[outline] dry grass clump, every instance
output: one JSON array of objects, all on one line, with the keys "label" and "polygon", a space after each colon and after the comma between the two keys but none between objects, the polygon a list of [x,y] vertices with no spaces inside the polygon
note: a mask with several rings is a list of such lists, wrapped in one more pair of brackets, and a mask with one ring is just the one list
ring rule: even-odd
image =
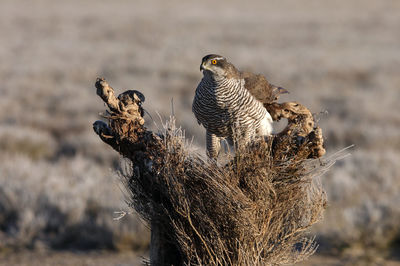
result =
[{"label": "dry grass clump", "polygon": [[261,265],[294,263],[305,259],[316,251],[316,243],[311,239],[304,238],[302,233],[320,219],[326,204],[325,194],[318,180],[318,172],[311,171],[304,161],[300,162],[293,160],[278,162],[271,160],[272,141],[256,143],[253,147],[240,149],[231,163],[222,167],[188,151],[181,131],[174,128],[174,124],[169,124],[163,143],[167,149],[158,173],[152,181],[151,186],[157,195],[147,193],[147,188],[139,172],[134,171],[125,177],[125,182],[131,193],[132,206],[150,223],[154,220],[168,228],[168,238],[176,243],[184,262],[197,264],[240,265]]},{"label": "dry grass clump", "polygon": [[157,134],[147,131],[143,126],[143,111],[141,104],[145,97],[137,91],[128,91],[115,98],[113,90],[103,79],[96,81],[97,93],[107,104],[110,109],[106,116],[109,120],[109,126],[100,121],[94,122],[94,129],[100,138],[130,160],[132,164],[122,178],[129,193],[128,203],[152,226],[151,261],[155,265],[173,264],[218,265],[278,265],[297,262],[305,259],[315,252],[317,246],[313,239],[304,238],[303,233],[321,218],[326,205],[326,196],[317,178],[334,162],[329,160],[324,163],[316,159],[308,159],[315,151],[313,144],[321,145],[321,140],[314,131],[313,139],[307,134],[302,141],[298,141],[301,136],[297,135],[300,131],[289,122],[291,138],[281,136],[273,137],[266,141],[260,141],[246,147],[237,147],[235,154],[226,165],[220,165],[213,161],[208,161],[190,149],[186,142],[181,129],[176,129],[173,118],[166,124],[164,132]]}]

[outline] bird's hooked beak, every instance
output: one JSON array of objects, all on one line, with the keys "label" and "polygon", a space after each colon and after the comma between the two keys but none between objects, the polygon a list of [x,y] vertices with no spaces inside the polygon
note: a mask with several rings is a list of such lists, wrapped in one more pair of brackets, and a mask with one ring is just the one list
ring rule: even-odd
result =
[{"label": "bird's hooked beak", "polygon": [[204,62],[202,62],[200,66],[200,71],[203,71],[204,69]]}]

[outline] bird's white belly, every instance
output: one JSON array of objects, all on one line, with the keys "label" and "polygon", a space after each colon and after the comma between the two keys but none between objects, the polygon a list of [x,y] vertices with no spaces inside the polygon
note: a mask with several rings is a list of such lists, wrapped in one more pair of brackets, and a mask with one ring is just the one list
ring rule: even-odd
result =
[{"label": "bird's white belly", "polygon": [[269,113],[266,110],[263,114],[259,114],[255,117],[250,115],[250,111],[251,107],[244,105],[237,105],[241,108],[231,108],[228,104],[224,104],[221,102],[214,107],[218,110],[219,118],[213,122],[217,122],[211,127],[216,129],[214,133],[218,136],[223,137],[230,137],[233,135],[241,135],[246,137],[244,138],[252,138],[256,136],[266,136],[271,135],[272,131],[272,119]]},{"label": "bird's white belly", "polygon": [[273,131],[272,125],[273,121],[271,115],[267,112],[266,114],[260,122],[260,125],[256,132],[258,136],[268,136],[272,134],[272,129]]}]

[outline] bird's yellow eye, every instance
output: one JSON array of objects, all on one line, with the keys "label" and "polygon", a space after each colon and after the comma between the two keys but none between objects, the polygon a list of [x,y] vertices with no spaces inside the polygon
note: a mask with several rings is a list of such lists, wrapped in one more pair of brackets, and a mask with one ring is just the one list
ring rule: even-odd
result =
[{"label": "bird's yellow eye", "polygon": [[213,65],[217,64],[217,60],[213,60],[211,61]]}]

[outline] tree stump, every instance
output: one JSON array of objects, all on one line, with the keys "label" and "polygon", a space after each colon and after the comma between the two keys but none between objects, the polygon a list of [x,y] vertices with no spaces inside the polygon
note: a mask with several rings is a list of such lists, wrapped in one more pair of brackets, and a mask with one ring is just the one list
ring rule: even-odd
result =
[{"label": "tree stump", "polygon": [[129,203],[151,227],[150,265],[182,265],[187,264],[210,265],[261,265],[293,263],[305,259],[315,251],[316,247],[313,239],[305,239],[302,234],[313,224],[319,220],[326,205],[325,193],[317,179],[332,163],[321,164],[320,157],[325,153],[321,129],[316,127],[310,111],[299,103],[272,104],[267,108],[274,120],[288,118],[288,125],[282,132],[266,141],[254,143],[237,151],[228,164],[221,166],[189,151],[182,132],[176,128],[173,121],[168,122],[163,132],[154,133],[145,129],[142,105],[145,99],[143,94],[135,90],[129,90],[116,97],[114,91],[104,79],[99,78],[96,82],[97,93],[110,109],[103,115],[109,122],[96,121],[92,126],[99,138],[130,161],[130,173],[126,174],[123,181],[130,194]]}]

